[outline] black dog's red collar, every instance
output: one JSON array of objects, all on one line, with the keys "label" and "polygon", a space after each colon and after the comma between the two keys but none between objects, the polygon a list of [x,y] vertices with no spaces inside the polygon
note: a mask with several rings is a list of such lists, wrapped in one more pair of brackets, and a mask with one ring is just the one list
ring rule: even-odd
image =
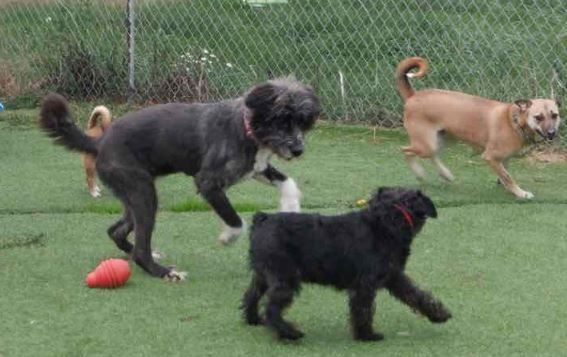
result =
[{"label": "black dog's red collar", "polygon": [[398,209],[403,215],[409,226],[412,228],[414,227],[413,217],[409,211],[404,206],[397,204],[395,204],[394,207]]},{"label": "black dog's red collar", "polygon": [[251,111],[245,105],[242,110],[242,116],[246,137],[254,139],[253,130],[252,131],[251,120]]}]

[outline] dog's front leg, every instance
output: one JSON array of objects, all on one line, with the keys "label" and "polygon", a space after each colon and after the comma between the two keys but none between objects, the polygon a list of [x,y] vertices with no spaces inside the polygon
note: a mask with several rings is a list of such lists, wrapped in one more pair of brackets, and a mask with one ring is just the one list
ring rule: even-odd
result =
[{"label": "dog's front leg", "polygon": [[428,318],[431,322],[440,323],[447,321],[452,315],[441,302],[437,300],[428,292],[422,290],[414,284],[408,276],[403,273],[399,273],[399,274],[391,278],[386,285],[386,287],[391,294],[396,298],[407,305],[415,311],[420,313]]},{"label": "dog's front leg", "polygon": [[530,199],[535,196],[530,192],[522,190],[513,179],[508,172],[505,167],[504,162],[497,160],[493,158],[485,152],[482,156],[488,163],[489,165],[498,176],[500,183],[502,183],[507,190],[513,193],[516,197],[521,198]]},{"label": "dog's front leg", "polygon": [[240,235],[244,230],[244,221],[239,216],[232,206],[223,190],[219,188],[211,188],[213,189],[201,190],[203,196],[222,220],[224,225],[224,229],[219,236],[219,241],[223,244],[230,244],[237,240]]},{"label": "dog's front leg", "polygon": [[295,181],[291,178],[282,173],[272,166],[268,164],[266,168],[262,171],[255,173],[254,178],[259,181],[278,187],[280,191],[280,205],[279,210],[282,212],[300,212],[300,203],[301,193]]},{"label": "dog's front leg", "polygon": [[374,332],[372,325],[375,308],[375,299],[376,293],[375,289],[367,287],[361,287],[349,291],[349,301],[351,326],[354,338],[361,341],[378,341],[383,339],[385,337],[380,333]]}]

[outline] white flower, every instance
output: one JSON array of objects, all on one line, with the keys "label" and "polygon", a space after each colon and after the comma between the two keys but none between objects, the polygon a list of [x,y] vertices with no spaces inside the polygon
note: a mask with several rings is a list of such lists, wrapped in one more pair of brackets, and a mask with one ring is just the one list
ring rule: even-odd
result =
[{"label": "white flower", "polygon": [[211,59],[212,58],[216,58],[216,55],[212,54],[210,54]]},{"label": "white flower", "polygon": [[210,64],[212,64],[212,61],[210,60],[206,61]]},{"label": "white flower", "polygon": [[47,17],[46,19],[45,17],[45,21],[49,23],[50,21],[51,23],[52,19],[51,17]]},{"label": "white flower", "polygon": [[181,58],[185,58],[185,55],[182,54],[180,57]]},{"label": "white flower", "polygon": [[201,60],[203,62],[207,61],[207,57],[201,57],[200,61]]},{"label": "white flower", "polygon": [[207,49],[203,49],[203,51],[205,54],[209,54],[209,51]]},{"label": "white flower", "polygon": [[230,68],[233,68],[233,65],[230,63],[226,63],[226,66]]}]

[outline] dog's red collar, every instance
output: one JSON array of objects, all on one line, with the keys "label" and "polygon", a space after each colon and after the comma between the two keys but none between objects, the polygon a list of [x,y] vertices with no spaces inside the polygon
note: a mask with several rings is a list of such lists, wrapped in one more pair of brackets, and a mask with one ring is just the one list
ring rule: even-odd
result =
[{"label": "dog's red collar", "polygon": [[249,138],[254,139],[253,130],[252,131],[251,120],[251,116],[252,114],[250,110],[245,105],[242,109],[242,117],[246,136]]},{"label": "dog's red collar", "polygon": [[414,226],[413,217],[409,211],[403,206],[399,204],[395,204],[394,207],[398,209],[403,215],[406,221],[410,227],[411,228],[413,229]]}]

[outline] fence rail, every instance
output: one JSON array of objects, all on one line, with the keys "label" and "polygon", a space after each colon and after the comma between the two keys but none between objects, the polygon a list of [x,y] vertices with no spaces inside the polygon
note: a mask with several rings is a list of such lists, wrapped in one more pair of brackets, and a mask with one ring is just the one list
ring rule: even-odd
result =
[{"label": "fence rail", "polygon": [[333,119],[372,121],[384,126],[394,126],[400,123],[401,102],[394,87],[393,72],[396,65],[403,57],[418,55],[430,59],[431,67],[427,77],[413,82],[419,88],[428,86],[459,90],[508,101],[522,97],[563,96],[566,90],[567,35],[563,0],[403,0],[59,0],[0,0],[0,97],[9,103],[27,103],[54,89],[78,100],[125,100],[129,97],[147,103],[170,101],[205,101],[238,96],[253,83],[269,78],[292,73],[302,80],[313,84],[322,98],[326,117]]}]

